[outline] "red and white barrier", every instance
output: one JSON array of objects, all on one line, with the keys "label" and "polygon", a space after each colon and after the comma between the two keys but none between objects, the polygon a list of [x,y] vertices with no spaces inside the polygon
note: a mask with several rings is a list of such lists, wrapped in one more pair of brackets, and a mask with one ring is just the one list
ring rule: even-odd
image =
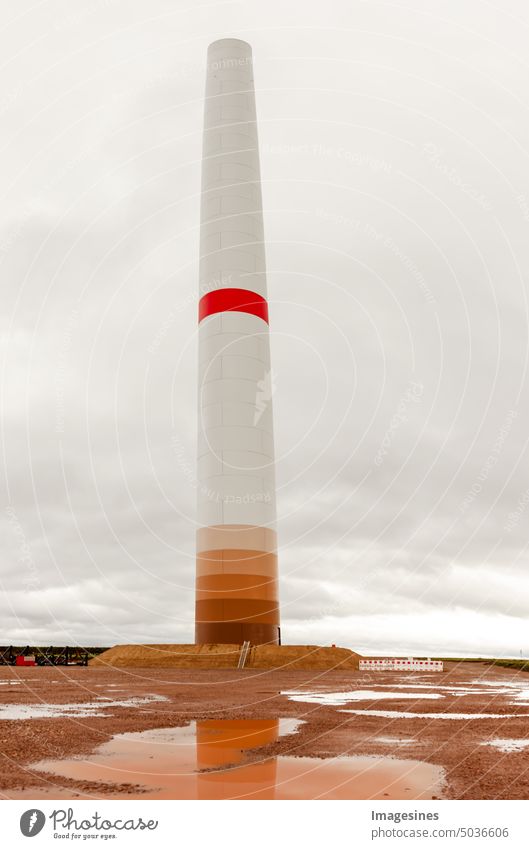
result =
[{"label": "red and white barrier", "polygon": [[359,669],[362,671],[412,671],[439,672],[443,672],[443,662],[429,659],[423,660],[412,658],[379,658],[375,659],[363,659],[359,661]]}]

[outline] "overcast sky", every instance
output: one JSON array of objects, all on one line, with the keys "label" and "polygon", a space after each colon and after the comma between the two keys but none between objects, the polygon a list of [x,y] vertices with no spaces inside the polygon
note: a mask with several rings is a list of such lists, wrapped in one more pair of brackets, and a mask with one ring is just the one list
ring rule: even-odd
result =
[{"label": "overcast sky", "polygon": [[1,0],[0,182],[1,346],[0,643],[193,642],[198,248],[202,117],[206,45],[220,37],[241,37],[253,45],[261,153],[273,362],[283,640],[292,643],[336,643],[367,652],[529,654],[529,408],[527,283],[529,267],[529,10],[524,2],[327,0],[250,0],[204,4],[190,0]]}]

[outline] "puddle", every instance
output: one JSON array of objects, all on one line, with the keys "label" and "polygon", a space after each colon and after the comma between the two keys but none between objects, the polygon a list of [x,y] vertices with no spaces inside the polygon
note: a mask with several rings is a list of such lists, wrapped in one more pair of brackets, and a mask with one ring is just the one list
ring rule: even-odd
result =
[{"label": "puddle", "polygon": [[45,719],[59,717],[76,717],[109,716],[113,715],[106,712],[107,708],[122,707],[142,707],[153,702],[166,701],[166,697],[158,695],[152,695],[141,698],[132,698],[119,700],[105,697],[97,697],[96,701],[81,703],[73,703],[51,704],[44,703],[28,704],[0,704],[0,720],[16,720]]},{"label": "puddle", "polygon": [[[274,743],[282,735],[295,733],[300,724],[298,720],[216,720],[194,722],[185,727],[156,729],[143,732],[116,735],[113,739],[97,748],[90,757],[43,761],[31,767],[61,778],[132,785],[131,793],[117,792],[114,797],[170,799],[427,799],[442,794],[444,772],[441,767],[412,760],[370,756],[326,759],[286,756],[268,757],[255,761],[258,752],[249,752]],[[58,784],[56,793],[63,794],[65,789]],[[108,787],[108,798],[114,796]]]},{"label": "puddle", "polygon": [[472,713],[419,713],[395,711],[373,710],[363,710],[347,709],[339,712],[367,716],[373,716],[386,718],[403,719],[433,719],[456,720],[493,719],[507,719],[519,717],[529,717],[529,713],[515,714]]},{"label": "puddle", "polygon": [[22,682],[18,680],[2,680],[1,682],[0,680],[0,685],[14,685],[21,684]]},{"label": "puddle", "polygon": [[404,689],[411,689],[415,688],[422,689],[433,689],[437,690],[446,689],[452,689],[446,685],[438,685],[423,683],[425,684],[413,683],[407,683],[403,684],[393,683],[391,684],[379,684],[378,686],[381,688]]},{"label": "puddle", "polygon": [[332,705],[337,706],[344,705],[352,701],[373,701],[391,699],[411,699],[415,700],[424,699],[440,699],[445,697],[441,695],[432,693],[400,693],[380,691],[362,690],[342,692],[317,692],[295,691],[284,691],[280,694],[287,696],[291,701],[325,705]]},{"label": "puddle", "polygon": [[511,704],[520,703],[524,703],[524,707],[529,701],[529,689],[524,687],[517,692],[514,696],[514,702]]},{"label": "puddle", "polygon": [[449,694],[486,694],[493,692],[511,695],[511,691],[498,686],[496,683],[494,692],[488,689],[479,689],[476,681],[476,686],[470,685],[444,685],[414,684],[410,683],[404,684],[391,684],[387,685],[381,684],[380,687],[396,689],[410,689],[414,688],[428,690],[445,691]]},{"label": "puddle", "polygon": [[511,753],[523,751],[529,746],[529,739],[498,739],[483,742],[481,745],[486,746],[491,746],[503,753]]},{"label": "puddle", "polygon": [[386,744],[407,745],[413,744],[417,744],[417,740],[413,738],[401,738],[384,736],[374,737],[372,741]]},{"label": "puddle", "polygon": [[467,684],[457,685],[436,685],[423,683],[387,684],[383,684],[377,685],[383,688],[390,688],[394,690],[402,689],[407,690],[413,689],[443,691],[448,695],[455,696],[470,696],[505,695],[520,700],[529,701],[529,690],[524,683],[512,683],[506,684],[489,681],[472,681]]}]

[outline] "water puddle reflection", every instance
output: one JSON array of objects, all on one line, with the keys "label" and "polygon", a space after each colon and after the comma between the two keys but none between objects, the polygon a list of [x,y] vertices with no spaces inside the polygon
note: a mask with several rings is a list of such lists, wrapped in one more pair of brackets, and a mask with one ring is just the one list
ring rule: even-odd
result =
[{"label": "water puddle reflection", "polygon": [[96,717],[113,716],[105,711],[109,708],[140,708],[153,702],[167,701],[166,697],[159,695],[152,695],[141,698],[113,699],[99,695],[95,700],[90,702],[50,704],[43,702],[31,704],[0,704],[0,720],[19,720],[46,719],[60,717]]},{"label": "water puddle reflection", "polygon": [[281,695],[286,695],[290,701],[332,706],[338,706],[347,704],[349,702],[358,701],[399,700],[410,699],[415,701],[421,699],[434,700],[444,698],[443,695],[434,693],[402,692],[392,692],[368,690],[354,690],[356,691],[337,692],[315,691],[282,691]]},{"label": "water puddle reflection", "polygon": [[529,747],[529,739],[521,738],[523,739],[502,739],[499,738],[483,742],[481,745],[486,746],[491,746],[506,754],[511,753],[521,752]]},{"label": "water puddle reflection", "polygon": [[[265,755],[258,761],[258,750],[276,742],[281,735],[294,734],[301,722],[297,720],[210,720],[194,722],[185,727],[156,729],[137,733],[121,734],[99,747],[90,757],[38,762],[33,768],[65,778],[116,785],[129,784],[129,791],[116,787],[116,793],[105,792],[105,797],[176,799],[425,799],[441,795],[444,773],[441,767],[416,761],[371,756],[324,759],[303,757]],[[57,786],[57,793],[64,793],[64,787]]]},{"label": "water puddle reflection", "polygon": [[344,713],[353,714],[363,716],[369,716],[393,719],[417,719],[440,720],[483,720],[498,719],[505,720],[513,718],[529,717],[529,713],[498,714],[494,713],[431,713],[427,712],[421,713],[385,710],[367,710],[344,709],[339,712]]}]

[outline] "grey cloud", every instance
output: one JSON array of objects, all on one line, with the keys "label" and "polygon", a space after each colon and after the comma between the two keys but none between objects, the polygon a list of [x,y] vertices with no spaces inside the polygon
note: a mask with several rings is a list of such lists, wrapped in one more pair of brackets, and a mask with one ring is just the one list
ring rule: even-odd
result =
[{"label": "grey cloud", "polygon": [[[132,0],[125,15],[122,4],[94,4],[80,16],[37,8],[4,32],[3,54],[8,61],[0,97],[0,124],[6,144],[0,162],[4,200],[0,222],[0,259],[4,289],[0,333],[2,377],[1,607],[4,641],[97,642],[192,640],[195,512],[194,468],[196,413],[196,313],[201,123],[206,45],[231,29],[254,44],[269,276],[276,439],[283,635],[288,642],[337,642],[370,651],[477,651],[491,654],[524,651],[527,614],[527,389],[528,137],[520,104],[527,101],[527,85],[518,65],[525,51],[521,28],[476,2],[444,5],[442,19],[388,6],[383,26],[370,4],[304,5],[308,28],[300,26],[295,8],[273,1],[264,9],[255,1],[209,9],[207,23],[199,10],[153,2],[151,21],[142,23],[144,4]],[[422,386],[419,397],[410,399],[413,384]],[[515,15],[528,17],[520,1]]]}]

